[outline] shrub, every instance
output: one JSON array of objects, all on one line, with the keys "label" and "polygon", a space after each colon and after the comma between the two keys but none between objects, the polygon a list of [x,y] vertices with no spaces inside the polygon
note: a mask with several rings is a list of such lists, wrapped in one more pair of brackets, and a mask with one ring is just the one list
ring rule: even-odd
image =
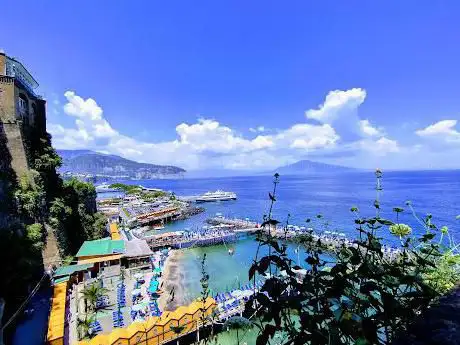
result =
[{"label": "shrub", "polygon": [[[446,228],[438,229],[431,221],[431,215],[420,222],[423,226],[423,235],[414,236],[409,226],[399,223],[399,215],[404,209],[395,208],[396,222],[380,217],[380,197],[382,172],[378,169],[376,187],[377,195],[374,205],[377,214],[371,217],[361,217],[356,207],[351,208],[355,218],[356,238],[351,245],[343,241],[336,241],[333,251],[311,230],[299,240],[307,251],[306,270],[301,278],[298,274],[300,268],[288,257],[285,242],[281,242],[264,230],[280,223],[272,217],[272,210],[276,200],[276,189],[280,175],[275,175],[273,192],[269,194],[272,203],[257,238],[260,247],[269,246],[268,255],[261,258],[256,257],[249,271],[250,279],[255,279],[256,274],[271,274],[262,287],[246,305],[246,312],[251,314],[257,311],[260,317],[258,344],[265,344],[277,333],[283,333],[285,344],[388,344],[400,333],[405,331],[417,315],[424,312],[432,301],[451,288],[459,278],[459,256]],[[399,238],[399,247],[390,253],[384,251],[382,233],[388,231]],[[280,271],[286,272],[281,276]]]}]

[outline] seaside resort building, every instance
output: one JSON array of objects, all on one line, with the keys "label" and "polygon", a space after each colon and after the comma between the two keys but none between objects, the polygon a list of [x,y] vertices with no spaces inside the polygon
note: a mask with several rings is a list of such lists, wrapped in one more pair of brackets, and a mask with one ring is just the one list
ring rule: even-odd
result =
[{"label": "seaside resort building", "polygon": [[[77,254],[75,264],[60,267],[56,269],[53,276],[54,284],[46,341],[46,345],[120,345],[143,344],[154,345],[163,344],[193,332],[197,332],[202,325],[203,316],[211,315],[216,305],[214,298],[209,298],[204,302],[196,301],[186,306],[181,306],[174,311],[160,312],[157,300],[161,294],[162,270],[168,251],[164,249],[154,253],[143,239],[122,240],[116,223],[111,223],[110,228],[111,237],[93,241],[84,242]],[[84,291],[93,284],[107,289],[107,293],[96,300],[96,311],[93,311],[91,306],[85,305]],[[90,336],[81,341],[79,325],[86,319],[91,321],[89,329]]]}]

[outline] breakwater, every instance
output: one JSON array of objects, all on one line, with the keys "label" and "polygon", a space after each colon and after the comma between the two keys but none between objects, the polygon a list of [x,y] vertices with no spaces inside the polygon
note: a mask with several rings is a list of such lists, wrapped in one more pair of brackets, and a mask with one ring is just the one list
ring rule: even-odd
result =
[{"label": "breakwater", "polygon": [[202,231],[181,231],[165,233],[162,234],[145,237],[145,239],[152,249],[163,247],[184,248],[188,248],[194,246],[205,246],[223,244],[237,241],[239,235],[233,231],[225,230],[204,230]]},{"label": "breakwater", "polygon": [[[330,231],[326,231],[323,233],[315,233],[312,228],[299,227],[295,226],[280,227],[260,228],[259,224],[248,220],[238,219],[233,219],[221,217],[214,217],[207,220],[207,224],[212,224],[216,227],[223,226],[227,227],[236,233],[247,232],[254,232],[260,230],[264,233],[269,234],[273,237],[281,240],[294,241],[300,237],[305,236],[312,236],[312,240],[307,242],[309,242],[316,245],[321,242],[321,249],[326,250],[334,254],[344,246],[358,248],[358,244],[353,240],[347,238],[345,234]],[[398,258],[401,254],[401,249],[390,247],[390,246],[382,245],[382,252],[386,259],[391,260]]]}]

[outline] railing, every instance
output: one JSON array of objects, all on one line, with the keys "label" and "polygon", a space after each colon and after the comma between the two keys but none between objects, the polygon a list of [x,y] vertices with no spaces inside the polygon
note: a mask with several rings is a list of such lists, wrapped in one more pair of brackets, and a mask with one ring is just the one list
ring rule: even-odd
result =
[{"label": "railing", "polygon": [[14,77],[6,76],[0,76],[0,82],[3,83],[13,83],[14,81]]},{"label": "railing", "polygon": [[16,78],[12,78],[20,84],[20,86],[27,90],[30,94],[36,98],[41,99],[43,99],[42,96],[39,95],[35,93],[35,92],[28,84],[24,82],[21,78],[15,77]]}]

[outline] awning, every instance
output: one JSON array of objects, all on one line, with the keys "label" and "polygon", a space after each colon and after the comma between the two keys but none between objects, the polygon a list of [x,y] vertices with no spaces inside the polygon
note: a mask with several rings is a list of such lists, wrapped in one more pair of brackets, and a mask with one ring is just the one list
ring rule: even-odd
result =
[{"label": "awning", "polygon": [[74,265],[62,266],[58,268],[57,268],[53,275],[55,277],[68,276],[78,271],[82,271],[87,270],[87,269],[92,267],[94,265],[88,264],[78,265]]}]

